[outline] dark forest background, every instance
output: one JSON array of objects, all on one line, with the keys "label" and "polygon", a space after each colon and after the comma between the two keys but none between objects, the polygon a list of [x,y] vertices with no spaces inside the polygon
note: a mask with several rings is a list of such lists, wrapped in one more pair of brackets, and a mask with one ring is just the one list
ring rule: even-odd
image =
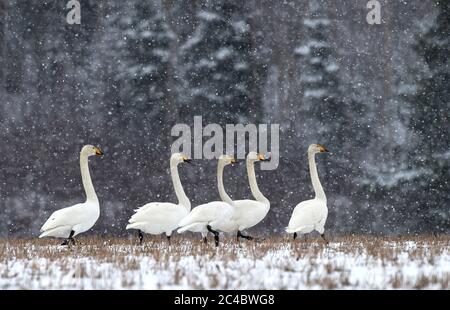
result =
[{"label": "dark forest background", "polygon": [[[317,156],[319,174],[328,197],[329,216],[327,226],[331,233],[377,233],[390,234],[450,232],[449,209],[449,162],[450,158],[449,109],[450,1],[381,1],[382,25],[368,25],[366,0],[307,1],[235,0],[226,1],[160,0],[103,1],[81,0],[81,25],[69,25],[66,21],[66,1],[36,1],[0,0],[0,236],[37,236],[40,226],[54,210],[83,201],[83,195],[78,160],[79,151],[84,144],[96,144],[104,150],[105,157],[91,159],[91,172],[101,204],[101,217],[91,233],[124,235],[126,222],[135,208],[151,201],[175,201],[168,165],[171,142],[170,130],[177,122],[192,124],[194,115],[203,115],[203,123],[280,123],[280,165],[276,171],[257,171],[259,186],[272,203],[267,219],[252,230],[269,233],[282,233],[296,204],[313,196],[307,164],[306,149],[310,143],[321,143],[331,150],[333,154]],[[197,160],[195,164],[180,166],[183,183],[193,205],[219,199],[215,183],[215,161]],[[232,198],[239,199],[250,196],[245,170],[243,166],[225,171],[225,185]]]}]

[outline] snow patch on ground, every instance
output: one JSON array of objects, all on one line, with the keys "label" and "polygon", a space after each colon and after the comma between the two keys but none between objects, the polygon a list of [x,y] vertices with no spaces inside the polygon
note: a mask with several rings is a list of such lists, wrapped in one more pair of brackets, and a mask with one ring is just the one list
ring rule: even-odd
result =
[{"label": "snow patch on ground", "polygon": [[279,242],[246,243],[239,246],[231,240],[216,250],[212,244],[205,245],[197,241],[184,241],[170,246],[165,242],[149,243],[143,247],[132,244],[83,244],[69,249],[57,246],[35,245],[31,242],[15,245],[7,243],[2,245],[3,255],[0,265],[0,289],[394,289],[418,288],[423,289],[448,289],[450,270],[450,259],[447,242],[444,246],[409,241],[403,242],[383,242],[363,243],[333,242],[326,246],[314,241],[305,243]]}]

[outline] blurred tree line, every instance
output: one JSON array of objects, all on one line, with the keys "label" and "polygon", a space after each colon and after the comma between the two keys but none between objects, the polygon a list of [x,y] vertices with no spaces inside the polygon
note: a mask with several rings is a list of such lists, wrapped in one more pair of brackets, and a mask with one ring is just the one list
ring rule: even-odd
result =
[{"label": "blurred tree line", "polygon": [[[192,125],[194,115],[203,115],[203,123],[280,123],[280,165],[276,171],[257,171],[259,186],[272,203],[269,215],[255,230],[281,234],[296,203],[313,197],[307,164],[306,149],[310,143],[321,143],[329,148],[333,154],[318,157],[319,174],[328,197],[329,215],[327,226],[333,233],[397,233],[449,232],[449,104],[450,9],[447,1],[382,1],[382,25],[368,25],[366,2],[355,0],[240,1],[211,0],[101,1],[81,0],[81,25],[67,25],[65,1],[42,1],[30,3],[17,0],[0,0],[0,172],[1,235],[35,236],[45,219],[56,209],[79,202],[83,195],[78,164],[79,149],[86,143],[99,145],[107,155],[91,159],[91,171],[101,204],[101,216],[93,232],[123,235],[126,222],[136,207],[152,201],[175,201],[168,165],[171,144],[176,138],[170,136],[171,127],[180,122]],[[215,181],[215,161],[198,160],[179,168],[186,191],[194,206],[218,198]],[[241,166],[225,170],[225,186],[234,199],[250,197],[245,168]]]}]

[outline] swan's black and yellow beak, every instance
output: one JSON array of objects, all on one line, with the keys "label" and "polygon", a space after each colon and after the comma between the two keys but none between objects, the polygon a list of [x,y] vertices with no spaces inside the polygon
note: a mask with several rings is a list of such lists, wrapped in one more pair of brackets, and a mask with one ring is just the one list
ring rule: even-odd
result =
[{"label": "swan's black and yellow beak", "polygon": [[271,157],[270,159],[270,155],[268,158],[264,158],[266,157],[261,153],[259,153],[258,156],[259,161],[264,161],[262,162],[266,161],[270,161]]},{"label": "swan's black and yellow beak", "polygon": [[230,163],[233,167],[234,166],[239,164],[244,161],[239,160],[241,161],[239,161],[234,158],[232,159],[231,159]]},{"label": "swan's black and yellow beak", "polygon": [[319,149],[319,150],[321,153],[328,152],[329,152],[328,149],[327,149],[324,147],[320,145],[318,145]]},{"label": "swan's black and yellow beak", "polygon": [[191,163],[192,160],[189,158],[185,156],[183,156],[183,162],[190,163]]},{"label": "swan's black and yellow beak", "polygon": [[101,151],[101,149],[97,147],[96,147],[94,149],[95,151],[95,155],[97,156],[101,156],[105,154]]}]

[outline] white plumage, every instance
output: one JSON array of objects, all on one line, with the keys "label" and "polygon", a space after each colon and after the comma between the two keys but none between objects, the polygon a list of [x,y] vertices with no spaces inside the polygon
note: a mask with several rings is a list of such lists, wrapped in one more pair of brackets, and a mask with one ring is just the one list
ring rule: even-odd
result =
[{"label": "white plumage", "polygon": [[214,230],[222,221],[226,221],[231,218],[233,213],[233,209],[231,205],[227,203],[220,201],[215,201],[200,205],[195,208],[184,218],[179,222],[179,227],[178,232],[181,233],[188,230],[194,229],[200,232],[207,232],[207,226],[209,225]]},{"label": "white plumage", "polygon": [[142,235],[141,231],[150,234],[160,234],[165,233],[169,240],[173,230],[177,229],[179,221],[189,213],[191,206],[190,202],[183,189],[178,172],[178,164],[182,162],[189,162],[190,160],[182,154],[178,153],[174,153],[170,159],[170,165],[172,181],[174,186],[175,192],[179,202],[178,204],[163,202],[155,202],[149,203],[135,210],[135,214],[130,219],[126,229],[139,229],[140,242],[142,242]]},{"label": "white plumage", "polygon": [[88,157],[96,155],[98,156],[103,155],[100,149],[91,145],[85,145],[80,152],[80,165],[83,184],[86,194],[86,202],[82,203],[55,211],[44,224],[40,231],[42,232],[39,238],[48,236],[62,238],[67,238],[64,244],[68,244],[70,240],[74,243],[73,237],[90,229],[96,222],[100,215],[99,202],[93,186],[89,171],[88,162]]},{"label": "white plumage", "polygon": [[[225,232],[237,232],[239,237],[248,239],[252,239],[252,237],[242,235],[241,231],[254,226],[261,222],[266,216],[270,208],[270,202],[261,192],[258,187],[255,174],[254,163],[258,161],[264,161],[266,160],[262,154],[258,154],[255,152],[249,152],[246,159],[246,165],[249,182],[252,194],[256,200],[237,200],[233,201],[234,207],[233,217],[228,221],[221,222],[217,228],[218,229]],[[221,197],[225,202],[226,197]]]},{"label": "white plumage", "polygon": [[146,233],[154,235],[164,233],[168,236],[170,236],[173,230],[177,228],[179,220],[188,214],[188,210],[184,207],[173,203],[159,202],[152,202],[154,203],[149,203],[138,209],[134,215],[130,218],[129,223],[126,227],[126,229],[139,229]]},{"label": "white plumage", "polygon": [[223,224],[218,227],[219,230],[230,233],[233,232],[242,231],[246,229],[254,226],[261,222],[266,216],[270,208],[270,204],[265,203],[253,200],[245,199],[247,200],[237,200],[233,201],[234,205],[234,210],[233,215],[229,222]]},{"label": "white plumage", "polygon": [[219,234],[215,228],[220,226],[220,224],[225,223],[230,220],[233,214],[233,203],[230,197],[225,192],[223,184],[223,171],[225,166],[234,163],[234,157],[227,155],[221,155],[218,161],[217,172],[217,182],[220,195],[224,201],[215,201],[198,206],[192,210],[189,214],[179,222],[179,227],[178,232],[181,233],[186,231],[199,232],[203,234],[201,235],[205,238],[208,231],[214,233],[216,246],[218,246],[219,240]]},{"label": "white plumage", "polygon": [[308,157],[311,179],[315,193],[315,198],[310,200],[304,201],[298,204],[295,208],[293,212],[287,228],[286,227],[286,232],[294,234],[294,240],[298,234],[305,234],[314,231],[318,231],[325,240],[324,232],[324,228],[328,213],[326,196],[319,179],[315,159],[315,154],[318,153],[328,152],[328,150],[322,146],[317,144],[311,144],[308,149]]},{"label": "white plumage", "polygon": [[295,233],[304,234],[309,233],[315,230],[322,234],[324,233],[324,227],[327,217],[328,212],[327,208],[326,203],[317,199],[311,199],[300,203],[296,206],[290,219],[288,227],[286,230],[289,233]]}]

